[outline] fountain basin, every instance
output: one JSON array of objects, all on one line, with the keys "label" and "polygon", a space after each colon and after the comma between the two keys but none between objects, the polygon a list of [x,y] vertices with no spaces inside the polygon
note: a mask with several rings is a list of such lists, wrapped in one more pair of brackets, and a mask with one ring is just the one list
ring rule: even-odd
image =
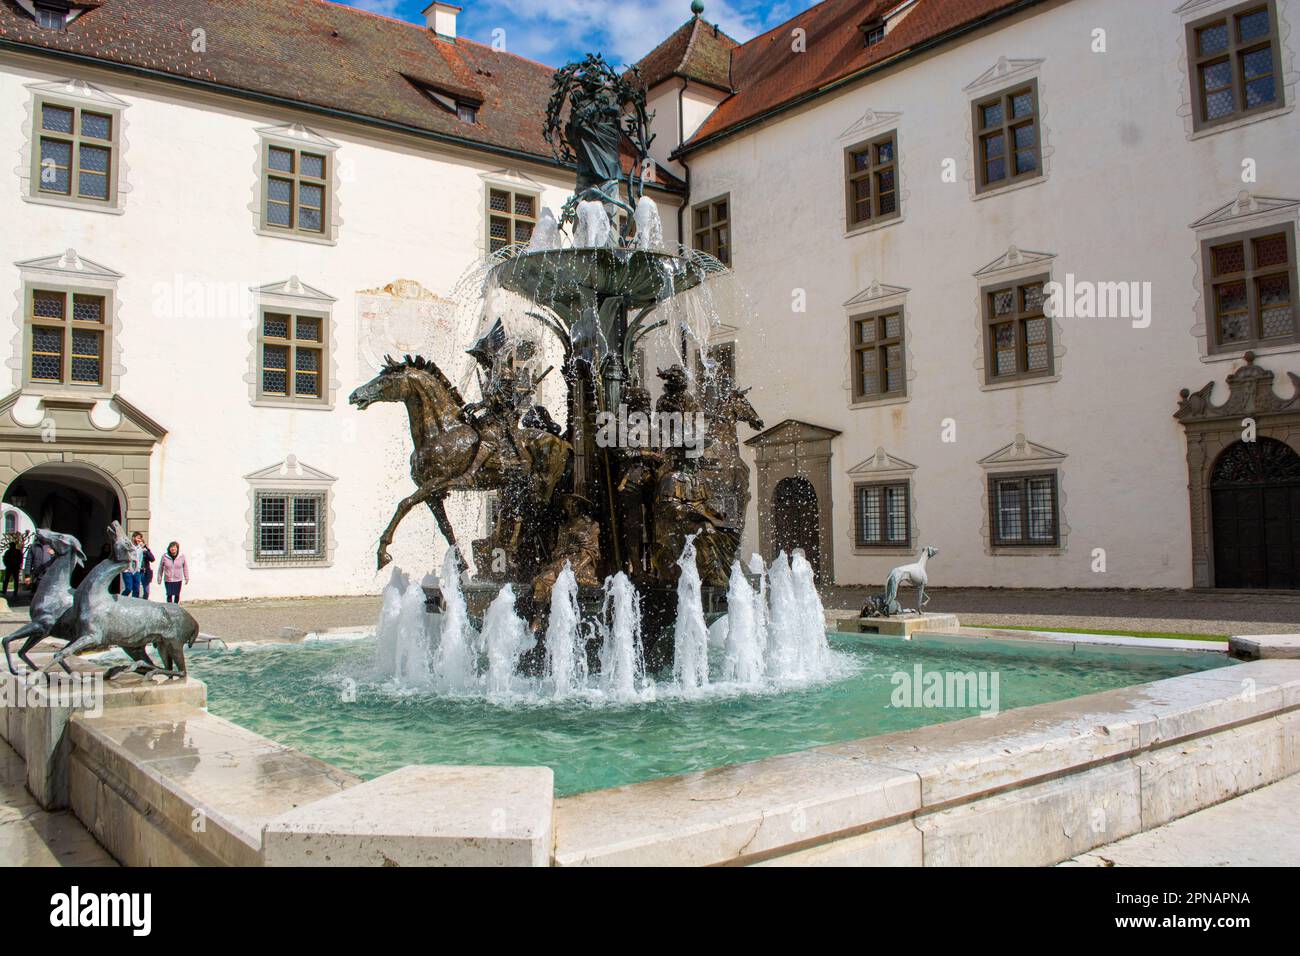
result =
[{"label": "fountain basin", "polygon": [[[375,676],[373,640],[268,647],[242,652],[205,652],[194,655],[191,669],[209,685],[211,711],[367,779],[413,763],[546,766],[554,770],[556,793],[562,796],[656,779],[943,723],[989,712],[973,694],[966,706],[931,706],[919,695],[898,707],[896,674],[912,682],[929,674],[996,675],[999,712],[1220,668],[1230,662],[1222,653],[1114,648],[1100,645],[964,639],[942,634],[909,641],[865,635],[835,635],[831,676],[809,684],[755,689],[715,681],[696,699],[685,699],[661,676],[652,694],[633,701],[610,700],[595,689],[557,703],[526,697],[439,696]],[[340,707],[340,692],[355,680],[356,701]]]},{"label": "fountain basin", "polygon": [[710,270],[701,262],[659,251],[603,248],[562,248],[521,252],[495,266],[490,273],[489,281],[537,302],[574,309],[593,296],[623,298],[630,308],[644,308],[656,305],[699,285],[708,277]]}]

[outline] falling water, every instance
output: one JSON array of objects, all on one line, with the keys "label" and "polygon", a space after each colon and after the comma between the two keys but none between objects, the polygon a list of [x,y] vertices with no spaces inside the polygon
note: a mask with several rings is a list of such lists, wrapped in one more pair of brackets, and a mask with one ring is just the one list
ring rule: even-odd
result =
[{"label": "falling water", "polygon": [[460,582],[459,558],[456,548],[450,548],[445,558],[439,580],[445,608],[440,616],[438,640],[432,664],[431,674],[435,688],[443,692],[462,693],[469,691],[478,683],[477,674],[481,643],[480,635],[472,628]]},{"label": "falling water", "polygon": [[727,619],[728,625],[722,667],[722,680],[744,684],[758,684],[763,680],[765,647],[755,621],[755,594],[739,561],[733,564],[727,597],[728,611]]},{"label": "falling water", "polygon": [[625,573],[620,572],[606,582],[606,594],[602,610],[604,638],[600,653],[601,670],[600,679],[601,690],[612,699],[622,701],[636,699],[640,684],[644,683],[644,657],[641,628],[641,605],[640,596]]},{"label": "falling water", "polygon": [[572,695],[586,684],[587,675],[586,643],[583,635],[578,600],[578,583],[570,565],[567,561],[552,590],[549,620],[545,638],[547,657],[547,673],[552,685],[553,694],[557,699]]},{"label": "falling water", "polygon": [[512,690],[512,683],[521,657],[535,646],[536,641],[526,621],[515,612],[515,595],[512,585],[506,583],[485,613],[483,627],[483,637],[488,657],[487,690],[490,695],[506,695]]},{"label": "falling water", "polygon": [[692,696],[709,683],[708,662],[708,631],[704,617],[701,590],[701,580],[698,569],[693,535],[688,537],[678,564],[680,571],[677,590],[678,602],[674,633],[674,679],[679,688],[688,696]]}]

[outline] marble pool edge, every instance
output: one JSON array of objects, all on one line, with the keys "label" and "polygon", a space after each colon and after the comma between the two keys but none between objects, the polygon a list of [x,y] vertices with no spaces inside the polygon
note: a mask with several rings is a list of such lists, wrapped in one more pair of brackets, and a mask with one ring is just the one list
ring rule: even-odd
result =
[{"label": "marble pool edge", "polygon": [[917,865],[1048,865],[1300,772],[1300,662],[1287,653],[1292,637],[1254,638],[1233,652],[1266,658],[1131,687],[614,788],[556,798],[549,767],[407,767],[367,782],[206,712],[206,687],[199,680],[150,685],[114,682],[98,714],[76,707],[21,707],[26,680],[5,675],[0,732],[28,762],[28,787],[46,809],[69,807],[119,862],[129,865]]}]

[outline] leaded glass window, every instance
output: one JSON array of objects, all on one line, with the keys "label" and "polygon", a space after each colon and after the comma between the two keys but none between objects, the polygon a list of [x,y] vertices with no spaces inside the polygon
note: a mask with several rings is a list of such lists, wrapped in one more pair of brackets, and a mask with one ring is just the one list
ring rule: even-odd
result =
[{"label": "leaded glass window", "polygon": [[35,288],[27,293],[27,346],[26,377],[29,382],[87,387],[101,387],[106,383],[105,350],[109,300],[106,294]]},{"label": "leaded glass window", "polygon": [[1290,343],[1299,340],[1296,311],[1296,258],[1294,225],[1287,225],[1205,242],[1205,260],[1207,315],[1211,329],[1210,343],[1212,351],[1235,351],[1251,347]]},{"label": "leaded glass window", "polygon": [[305,315],[268,309],[262,312],[259,345],[261,359],[259,377],[259,397],[321,402],[326,394],[325,369],[326,333],[324,317],[317,315]]},{"label": "leaded glass window", "polygon": [[1053,375],[1054,364],[1051,322],[1045,313],[1046,296],[1044,290],[1047,277],[984,290],[988,382]]},{"label": "leaded glass window", "polygon": [[1010,476],[992,476],[989,480],[992,541],[994,546],[1054,547],[1060,542],[1059,525],[1058,478],[1056,471]]}]

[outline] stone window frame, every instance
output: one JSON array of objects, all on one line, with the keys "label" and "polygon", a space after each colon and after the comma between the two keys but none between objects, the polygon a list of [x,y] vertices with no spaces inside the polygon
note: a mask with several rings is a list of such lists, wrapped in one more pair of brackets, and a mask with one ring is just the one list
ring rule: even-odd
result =
[{"label": "stone window frame", "polygon": [[[910,479],[891,481],[856,481],[853,486],[853,532],[855,552],[875,552],[894,549],[911,550],[914,537],[912,531],[912,488]],[[880,540],[870,541],[863,536],[862,513],[862,493],[878,489],[881,493],[882,514],[881,519],[882,536]],[[902,489],[903,518],[905,534],[901,540],[889,539],[885,530],[890,524],[887,495],[890,489]]]},{"label": "stone window frame", "polygon": [[[249,489],[247,520],[248,530],[245,541],[246,562],[249,569],[278,569],[323,568],[332,566],[337,543],[333,535],[337,519],[333,510],[334,496],[333,487],[338,478],[300,462],[294,454],[289,454],[284,461],[245,476]],[[264,554],[260,548],[261,517],[261,502],[268,497],[283,497],[291,501],[296,498],[312,498],[318,502],[316,519],[318,548],[312,555]],[[290,512],[286,511],[286,522]]]},{"label": "stone window frame", "polygon": [[[910,401],[912,392],[911,382],[916,376],[911,345],[910,323],[907,314],[907,299],[910,289],[882,284],[876,279],[865,289],[843,304],[845,315],[847,369],[844,387],[848,395],[848,406],[850,410],[906,403]],[[857,321],[870,317],[877,317],[897,312],[902,316],[902,363],[903,387],[899,391],[868,396],[860,395],[857,386],[856,349],[857,343]]]},{"label": "stone window frame", "polygon": [[[308,309],[282,310],[263,305],[259,311],[258,345],[259,353],[258,399],[264,401],[269,399],[297,404],[318,404],[327,400],[328,388],[328,340],[327,325],[329,318],[326,313]],[[282,348],[285,352],[285,394],[266,391],[266,373],[271,370],[266,363],[266,352],[267,348]],[[267,322],[273,317],[283,317],[286,321],[286,336],[272,336],[267,333]],[[300,351],[318,352],[316,369],[299,369],[297,359]],[[316,376],[316,391],[305,395],[298,390],[298,377],[302,374]],[[305,338],[299,335],[299,324],[304,319],[317,322],[317,337]]]},{"label": "stone window frame", "polygon": [[[108,397],[118,392],[123,371],[120,335],[122,306],[117,287],[123,275],[98,263],[80,257],[72,248],[59,255],[18,262],[19,280],[18,304],[15,310],[10,365],[13,386],[26,394]],[[57,291],[71,296],[79,294],[104,298],[101,382],[97,385],[76,385],[33,379],[30,375],[31,336],[29,316],[32,293],[37,290]]]},{"label": "stone window frame", "polygon": [[[125,211],[125,200],[129,191],[126,131],[128,126],[126,112],[130,104],[76,78],[50,83],[33,83],[26,86],[30,93],[24,130],[25,137],[23,152],[28,161],[19,169],[20,194],[24,202],[121,216]],[[102,199],[75,195],[80,141],[84,138],[79,132],[82,112],[105,115],[110,119],[112,136],[109,140],[88,139],[89,144],[107,148],[109,152],[108,198]],[[41,190],[42,157],[40,143],[48,135],[73,142],[73,153],[69,174],[70,192],[66,194]],[[74,110],[74,123],[72,133],[52,133],[43,129],[43,109],[45,105]]]},{"label": "stone window frame", "polygon": [[[1062,556],[1068,553],[1068,541],[1071,529],[1067,520],[1068,504],[1066,454],[1030,441],[1022,434],[1016,434],[1014,442],[979,460],[980,474],[981,535],[986,555],[997,557],[1029,557]],[[993,481],[997,479],[1010,479],[1049,474],[1055,475],[1055,499],[1056,535],[1053,543],[1031,544],[1009,544],[998,541],[995,536]]]},{"label": "stone window frame", "polygon": [[992,377],[990,373],[990,346],[987,315],[988,293],[1012,285],[1023,285],[1039,281],[1050,284],[1055,267],[1056,254],[1019,249],[1014,243],[1005,254],[975,273],[976,293],[975,311],[977,331],[974,366],[981,391],[994,391],[1011,388],[1022,388],[1056,383],[1062,378],[1065,353],[1063,329],[1059,317],[1047,315],[1051,374],[1042,374]]},{"label": "stone window frame", "polygon": [[[33,391],[48,389],[102,393],[112,377],[110,366],[112,337],[111,321],[114,309],[113,292],[101,289],[77,288],[49,283],[24,283],[24,320],[23,387]],[[44,328],[59,327],[61,340],[60,349],[61,370],[58,380],[38,378],[32,373],[35,354],[35,331],[38,326]],[[96,382],[79,382],[73,376],[73,364],[77,358],[88,356],[76,352],[74,344],[77,330],[93,332],[99,336],[99,376]],[[58,317],[36,317],[35,302],[39,294],[52,294],[62,298],[62,315]],[[96,321],[79,320],[76,316],[78,299],[95,299],[100,301],[100,319]]]},{"label": "stone window frame", "polygon": [[[906,398],[908,393],[907,337],[907,320],[905,303],[901,302],[892,307],[856,314],[849,316],[851,397],[853,406],[869,405]],[[872,350],[878,354],[877,375],[882,386],[880,390],[868,393],[862,387],[860,353]],[[897,370],[900,386],[895,389],[887,389],[889,367],[887,359],[888,350],[897,347],[899,359]],[[876,334],[869,344],[862,341],[859,330],[868,321],[876,326]],[[898,336],[887,336],[887,319],[896,316],[899,321]],[[886,356],[884,365],[880,365],[880,355]]]},{"label": "stone window frame", "polygon": [[[1039,178],[1043,175],[1042,148],[1039,90],[1037,78],[1033,78],[1024,83],[1013,84],[995,93],[972,100],[972,136],[975,146],[976,191],[982,193],[1003,189]],[[1021,154],[1031,151],[1016,145],[1015,135],[1018,130],[1031,125],[1034,130],[1034,169],[1026,172],[1010,172]],[[999,157],[990,158],[985,149],[986,140],[996,136],[1003,137],[1004,152],[1001,157],[1007,175],[997,180],[990,180],[987,175],[989,164]],[[1030,97],[1031,109],[1027,117],[1014,115],[1014,103],[1027,93]],[[991,126],[985,124],[983,118],[985,110],[998,105],[1003,111],[1001,121]]]},{"label": "stone window frame", "polygon": [[[969,119],[967,123],[967,175],[971,200],[980,201],[1047,182],[1051,174],[1054,152],[1048,106],[1049,101],[1048,86],[1041,78],[1044,58],[1013,59],[1003,56],[993,66],[964,88],[969,103]],[[1004,97],[1014,91],[1032,88],[1034,108],[1033,114],[1037,135],[1038,172],[1034,175],[1025,175],[991,184],[984,183],[982,171],[983,166],[980,145],[979,108],[1000,96]]]},{"label": "stone window frame", "polygon": [[[1189,21],[1185,25],[1186,55],[1193,127],[1195,132],[1201,133],[1227,125],[1237,125],[1264,114],[1275,115],[1287,106],[1286,84],[1282,66],[1281,22],[1275,0],[1246,0]],[[1259,39],[1243,42],[1238,41],[1237,22],[1242,15],[1266,10],[1270,21],[1270,31],[1266,39],[1272,56],[1272,76],[1275,82],[1275,100],[1254,108],[1244,107],[1242,99],[1245,83],[1240,58],[1246,53],[1258,51],[1263,45]],[[1204,91],[1200,78],[1201,68],[1226,58],[1231,70],[1231,84],[1227,89],[1233,93],[1234,112],[1217,119],[1206,119]],[[1228,46],[1225,54],[1202,55],[1199,51],[1199,32],[1221,23],[1228,28]]]},{"label": "stone window frame", "polygon": [[[1203,26],[1206,22],[1226,17],[1230,11],[1251,6],[1244,0],[1187,0],[1173,12],[1181,18],[1183,28],[1177,32],[1177,42],[1182,65],[1179,78],[1181,101],[1179,116],[1184,120],[1187,139],[1193,141],[1217,135],[1295,112],[1299,91],[1297,78],[1293,31],[1288,15],[1295,16],[1296,0],[1267,0],[1273,5],[1274,13],[1273,23],[1278,32],[1277,53],[1280,104],[1273,107],[1236,115],[1207,125],[1199,122],[1197,88],[1192,79],[1195,61],[1190,29],[1193,24]],[[1260,5],[1261,0],[1253,0],[1253,5]]]},{"label": "stone window frame", "polygon": [[[256,130],[258,140],[253,204],[254,230],[257,235],[322,245],[336,245],[342,221],[339,214],[341,177],[338,153],[340,148],[338,144],[299,124],[260,128]],[[321,156],[325,162],[324,178],[309,177],[309,184],[322,186],[325,192],[321,231],[298,228],[295,214],[293,227],[270,225],[267,215],[269,196],[268,184],[271,178],[291,178],[294,184],[293,195],[296,209],[300,180],[299,171],[302,153]],[[288,174],[271,168],[269,159],[272,148],[293,151],[295,158],[293,172]]]},{"label": "stone window frame", "polygon": [[[1201,239],[1201,262],[1207,323],[1207,346],[1212,353],[1238,355],[1247,350],[1257,350],[1300,345],[1300,287],[1297,283],[1297,231],[1294,223],[1284,223],[1277,226],[1263,226],[1245,232]],[[1220,277],[1214,274],[1213,249],[1235,243],[1243,244],[1248,256],[1245,272],[1231,274],[1247,286],[1247,317],[1251,325],[1252,337],[1224,345],[1217,341],[1219,335],[1216,286],[1220,284]],[[1268,276],[1286,276],[1290,286],[1292,321],[1292,332],[1289,338],[1277,337],[1266,339],[1257,336],[1260,316],[1257,288],[1261,270]],[[1282,267],[1266,267],[1262,270],[1253,263],[1255,240],[1280,233],[1287,246],[1287,264]]]},{"label": "stone window frame", "polygon": [[[995,550],[1014,548],[1052,549],[1059,548],[1061,539],[1060,518],[1059,472],[1055,469],[1048,469],[1024,472],[994,473],[987,476],[988,484],[990,543]],[[1034,539],[1029,532],[1033,518],[1031,482],[1040,481],[1050,478],[1052,529],[1051,539]],[[1001,512],[997,495],[998,486],[1009,483],[1018,484],[1022,490],[1022,499],[1019,514],[1022,530],[1021,536],[1013,540],[1002,536]]]},{"label": "stone window frame", "polygon": [[[256,407],[291,409],[306,411],[328,411],[334,409],[342,379],[338,359],[339,353],[338,330],[333,311],[336,299],[293,276],[286,281],[252,288],[252,312],[248,320],[249,365],[245,377],[249,387],[250,404]],[[317,398],[304,398],[267,394],[262,391],[262,350],[264,317],[268,312],[317,317],[322,320],[321,396]]]},{"label": "stone window frame", "polygon": [[[485,241],[488,254],[492,255],[516,245],[527,245],[531,239],[541,216],[541,194],[536,190],[499,183],[488,183],[486,193],[485,220],[486,230]],[[503,239],[493,238],[493,223],[504,223],[507,236]],[[520,212],[520,200],[528,200],[531,205],[531,213]],[[506,209],[493,208],[498,196],[505,196]]]},{"label": "stone window frame", "polygon": [[[869,557],[889,556],[910,557],[915,555],[915,543],[920,537],[915,477],[918,466],[890,454],[882,447],[878,447],[872,457],[858,464],[847,472],[851,489],[849,507],[851,522],[846,531],[851,552],[856,556]],[[907,485],[906,497],[908,538],[905,543],[891,542],[863,545],[858,536],[858,496],[860,488],[871,486],[890,486]]]},{"label": "stone window frame", "polygon": [[[1024,293],[1028,289],[1046,286],[1052,279],[1048,273],[988,284],[981,287],[985,353],[985,385],[999,385],[1055,376],[1054,358],[1053,321],[1046,311],[1047,296],[1045,290],[1040,307],[1036,311],[1025,305]],[[1016,372],[998,374],[993,329],[1009,323],[1013,325],[1015,334]],[[1029,347],[1036,344],[1046,345],[1048,364],[1047,369],[1037,370],[1029,368]],[[1026,328],[1028,323],[1039,319],[1043,320],[1046,331],[1046,341],[1042,343],[1029,343]],[[1010,315],[995,315],[993,303],[995,296],[1011,291],[1014,301]]]},{"label": "stone window frame", "polygon": [[847,193],[842,213],[843,237],[848,239],[896,226],[904,221],[909,200],[906,154],[902,132],[902,112],[869,109],[837,137],[842,149],[835,155],[836,169],[828,174],[844,177],[849,151],[891,133],[895,136],[897,213],[881,219],[852,224],[848,211]]},{"label": "stone window frame", "polygon": [[[1204,364],[1239,361],[1247,351],[1263,356],[1300,352],[1300,341],[1219,349],[1213,346],[1213,307],[1207,293],[1210,284],[1206,261],[1206,248],[1236,236],[1287,230],[1291,233],[1296,257],[1300,261],[1300,198],[1274,198],[1242,191],[1235,200],[1194,222],[1190,227],[1195,234],[1196,250],[1191,256],[1195,266],[1194,287],[1195,291],[1194,320],[1189,332],[1197,339],[1200,361]],[[1293,283],[1293,298],[1300,298]]]},{"label": "stone window frame", "polygon": [[[899,151],[899,134],[896,128],[844,148],[846,231],[852,233],[874,226],[881,226],[902,216],[901,158]],[[893,175],[893,210],[887,213],[880,212],[880,198],[879,177],[883,172]],[[864,219],[857,216],[858,208],[863,201],[855,196],[855,183],[863,178],[870,184],[870,192],[866,201],[870,207],[870,212]],[[891,147],[891,159],[885,162],[879,161],[880,148],[887,144]],[[869,154],[866,170],[856,169],[856,158],[863,153]]]},{"label": "stone window frame", "polygon": [[[286,489],[261,489],[254,492],[254,540],[253,561],[259,565],[316,564],[324,560],[327,547],[327,530],[326,526],[327,494],[321,491],[298,491]],[[263,548],[265,539],[262,531],[277,524],[284,536],[285,549],[281,551],[268,551]],[[316,546],[312,551],[298,551],[293,546],[298,528],[311,524]],[[278,523],[269,521],[264,517],[267,500],[283,500],[284,510]],[[300,501],[314,503],[314,517],[310,522],[298,521],[297,508]]]},{"label": "stone window frame", "polygon": [[[733,211],[730,191],[692,206],[690,211],[691,223],[692,248],[712,256],[725,266],[731,269],[734,231],[733,222]],[[707,213],[709,219],[701,225],[700,213]],[[725,214],[719,217],[716,212],[719,206],[725,207]],[[725,233],[727,237],[725,243],[719,240],[719,234]],[[725,255],[718,254],[725,251]]]}]

